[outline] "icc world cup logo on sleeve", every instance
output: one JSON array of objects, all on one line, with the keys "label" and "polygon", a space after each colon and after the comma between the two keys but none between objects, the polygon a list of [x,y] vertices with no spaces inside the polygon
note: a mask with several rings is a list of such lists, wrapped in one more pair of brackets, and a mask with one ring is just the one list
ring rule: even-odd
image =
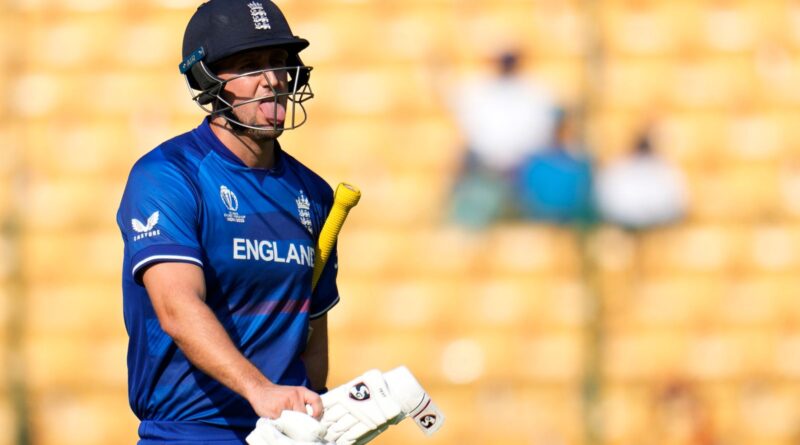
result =
[{"label": "icc world cup logo on sleeve", "polygon": [[237,213],[239,206],[238,200],[234,192],[224,185],[220,185],[220,196],[222,201],[228,212],[224,214],[225,219],[230,222],[245,223],[245,216]]}]

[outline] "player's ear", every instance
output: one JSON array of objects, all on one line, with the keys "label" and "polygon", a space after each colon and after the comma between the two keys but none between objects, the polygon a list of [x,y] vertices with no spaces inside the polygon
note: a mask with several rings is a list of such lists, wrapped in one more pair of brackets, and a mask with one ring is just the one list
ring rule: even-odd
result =
[{"label": "player's ear", "polygon": [[222,80],[213,73],[203,61],[199,61],[192,66],[188,75],[190,84],[193,88],[202,92],[198,98],[198,102],[203,105],[215,102],[215,95],[219,93],[222,87]]},{"label": "player's ear", "polygon": [[[291,83],[294,84],[296,80],[297,90],[304,86],[307,85],[310,79],[310,69],[299,69],[289,69],[289,74],[291,77]],[[298,54],[290,54],[287,60],[287,67],[303,67],[305,66],[302,61]],[[293,78],[297,75],[297,79]]]}]

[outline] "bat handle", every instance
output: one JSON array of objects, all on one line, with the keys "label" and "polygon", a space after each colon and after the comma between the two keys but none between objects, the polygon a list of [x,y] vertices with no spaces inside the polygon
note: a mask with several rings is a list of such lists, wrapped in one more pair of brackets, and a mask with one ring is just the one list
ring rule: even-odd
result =
[{"label": "bat handle", "polygon": [[316,252],[317,257],[315,260],[314,269],[312,277],[312,292],[315,289],[324,268],[332,252],[340,231],[349,213],[350,209],[356,205],[360,198],[361,194],[357,187],[345,183],[340,183],[335,192],[333,205],[318,238]]}]

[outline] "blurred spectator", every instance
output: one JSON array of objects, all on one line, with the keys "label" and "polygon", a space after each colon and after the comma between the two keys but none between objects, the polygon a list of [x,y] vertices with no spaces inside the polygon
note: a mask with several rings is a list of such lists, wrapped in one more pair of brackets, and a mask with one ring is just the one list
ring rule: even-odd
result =
[{"label": "blurred spectator", "polygon": [[625,158],[610,164],[599,172],[597,186],[597,202],[601,215],[608,221],[630,229],[641,229],[675,222],[685,214],[687,204],[685,180],[681,172],[666,160],[654,152],[649,134],[645,132],[639,138],[631,154]]},{"label": "blurred spectator", "polygon": [[540,152],[533,154],[520,168],[518,174],[518,205],[521,216],[525,218],[560,223],[590,222],[593,218],[592,186],[593,182],[592,163],[577,135],[577,128],[574,116],[561,111],[558,115],[555,136],[550,146]]},{"label": "blurred spectator", "polygon": [[501,55],[497,61],[498,76],[488,79],[483,79],[476,82],[467,84],[454,100],[455,111],[458,124],[467,142],[467,148],[474,161],[492,170],[499,172],[510,172],[530,153],[545,146],[550,140],[554,125],[554,113],[556,106],[549,89],[520,73],[520,54],[510,51]]},{"label": "blurred spectator", "polygon": [[656,399],[654,424],[651,432],[660,438],[659,443],[674,445],[714,445],[718,443],[716,429],[707,404],[688,383],[679,380],[675,380],[670,382],[661,390]]},{"label": "blurred spectator", "polygon": [[485,226],[500,218],[513,216],[515,207],[512,197],[512,182],[521,162],[534,152],[543,148],[551,138],[553,133],[555,103],[549,90],[535,81],[520,73],[520,54],[510,51],[501,55],[497,60],[497,76],[468,83],[458,90],[452,102],[456,119],[466,142],[466,154],[454,191],[451,217],[460,223],[475,227]]}]

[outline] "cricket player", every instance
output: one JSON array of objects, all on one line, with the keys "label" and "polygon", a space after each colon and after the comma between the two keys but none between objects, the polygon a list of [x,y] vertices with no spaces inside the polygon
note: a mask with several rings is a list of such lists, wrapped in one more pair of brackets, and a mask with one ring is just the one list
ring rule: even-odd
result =
[{"label": "cricket player", "polygon": [[315,241],[332,205],[333,194],[329,184],[281,148],[278,138],[284,131],[298,127],[307,119],[303,102],[312,97],[309,82],[311,68],[303,64],[298,54],[310,43],[294,35],[279,8],[268,0],[211,0],[198,8],[185,30],[181,68],[196,102],[209,114],[196,128],[163,143],[137,161],[131,170],[116,218],[124,243],[123,284],[124,318],[129,338],[128,358],[129,402],[139,420],[140,444],[241,444],[260,418],[275,419],[285,410],[322,415],[323,408],[319,393],[325,389],[328,367],[327,312],[338,302],[336,253],[332,254],[314,291],[311,287]]}]

